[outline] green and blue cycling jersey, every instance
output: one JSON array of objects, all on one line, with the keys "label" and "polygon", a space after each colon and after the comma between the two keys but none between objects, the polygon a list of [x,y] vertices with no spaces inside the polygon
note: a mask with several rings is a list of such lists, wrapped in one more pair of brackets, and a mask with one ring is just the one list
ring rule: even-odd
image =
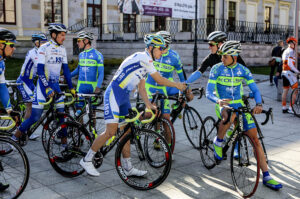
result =
[{"label": "green and blue cycling jersey", "polygon": [[11,106],[9,95],[9,93],[6,85],[5,78],[5,65],[4,60],[2,56],[0,56],[0,100],[3,106],[6,110],[8,110],[12,109]]},{"label": "green and blue cycling jersey", "polygon": [[[177,52],[169,48],[168,49],[167,53],[163,54],[160,58],[154,61],[154,65],[156,69],[160,74],[163,77],[167,79],[172,79],[173,77],[173,71],[175,70],[179,76],[180,82],[184,82],[185,80],[183,73],[182,65],[181,60]],[[152,94],[156,93],[156,91],[157,91],[162,94],[167,95],[172,95],[177,94],[179,90],[175,88],[168,87],[161,85],[157,84],[155,80],[149,75],[148,75],[145,85],[149,100],[153,99],[152,98]],[[170,113],[169,101],[168,100],[164,100],[163,102],[162,100],[162,112],[165,113]]]},{"label": "green and blue cycling jersey", "polygon": [[104,72],[103,55],[98,51],[96,49],[90,48],[91,49],[85,50],[79,54],[79,62],[77,68],[71,73],[71,77],[73,77],[79,75],[78,80],[77,88],[77,92],[80,93],[89,94],[94,92],[96,87],[101,88],[104,76]]},{"label": "green and blue cycling jersey", "polygon": [[[233,66],[224,66],[222,62],[218,64],[214,65],[210,72],[209,78],[206,90],[206,95],[208,99],[215,103],[220,99],[231,99],[229,106],[236,108],[240,107],[244,105],[242,98],[243,92],[243,80],[245,80],[247,84],[253,93],[255,100],[257,104],[262,102],[261,96],[259,91],[254,81],[251,73],[249,69],[242,65],[238,63]],[[255,127],[254,121],[250,116],[246,114],[244,118],[248,121],[246,125],[244,120],[244,130],[248,130]],[[221,110],[217,103],[216,110],[218,118],[222,118],[220,114]]]}]

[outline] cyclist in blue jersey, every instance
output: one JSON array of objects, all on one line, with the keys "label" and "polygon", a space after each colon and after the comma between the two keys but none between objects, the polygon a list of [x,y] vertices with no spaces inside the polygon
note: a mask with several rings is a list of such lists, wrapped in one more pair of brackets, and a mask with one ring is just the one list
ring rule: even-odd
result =
[{"label": "cyclist in blue jersey", "polygon": [[[237,62],[237,57],[241,51],[241,46],[239,41],[227,41],[219,48],[219,54],[222,55],[222,63],[217,64],[211,69],[206,91],[206,97],[218,105],[216,107],[217,116],[222,120],[219,127],[218,134],[214,140],[214,148],[215,158],[220,162],[223,158],[223,150],[222,152],[223,139],[230,126],[233,122],[236,115],[234,113],[228,124],[223,124],[223,121],[226,121],[228,117],[226,106],[237,108],[244,105],[242,98],[243,89],[242,88],[242,80],[245,80],[247,84],[253,93],[256,102],[256,106],[254,109],[254,114],[260,114],[262,111],[262,101],[260,93],[253,79],[250,71],[244,66],[238,63]],[[282,185],[276,181],[269,175],[268,168],[262,147],[257,136],[257,129],[253,119],[249,113],[243,114],[243,122],[244,130],[252,139],[258,151],[260,161],[260,167],[263,173],[263,184],[270,188],[277,190],[283,187]],[[215,90],[216,94],[213,94]]]},{"label": "cyclist in blue jersey", "polygon": [[[14,46],[16,42],[16,38],[14,34],[6,29],[2,28],[0,28],[0,94],[0,101],[6,110],[8,114],[10,114],[12,110],[12,109],[10,101],[8,89],[7,90],[5,79],[5,66],[4,59],[7,57],[11,57],[15,50]],[[0,192],[5,191],[9,186],[9,184],[4,184],[0,181]]]},{"label": "cyclist in blue jersey", "polygon": [[[104,62],[103,56],[100,52],[90,46],[93,39],[93,34],[85,31],[80,31],[77,36],[77,42],[79,49],[85,50],[79,54],[79,62],[77,68],[71,73],[71,77],[79,75],[78,79],[77,90],[78,93],[90,94],[93,93],[99,93],[103,81],[104,75],[104,66],[103,62]],[[80,108],[83,106],[83,102],[81,102],[76,105]]]},{"label": "cyclist in blue jersey", "polygon": [[[72,85],[70,72],[68,67],[66,50],[63,45],[66,35],[67,30],[65,26],[61,24],[50,23],[48,29],[51,37],[50,41],[43,45],[38,49],[37,72],[39,78],[34,93],[34,97],[31,116],[21,124],[19,128],[15,134],[11,139],[18,140],[21,135],[26,133],[26,132],[30,127],[33,124],[40,118],[43,112],[44,106],[42,103],[46,102],[47,98],[53,97],[55,92],[60,93],[59,80],[61,69],[63,69],[63,73],[67,81],[69,89],[74,96],[76,92]],[[64,96],[59,96],[58,99],[54,99],[56,103],[56,107],[59,112],[64,112]],[[66,147],[66,131],[63,131],[60,136],[62,140],[62,145]],[[59,118],[61,124],[64,120],[64,118]]]},{"label": "cyclist in blue jersey", "polygon": [[[164,49],[166,48],[164,40],[160,35],[150,34],[144,36],[144,41],[147,46],[144,52],[138,52],[126,58],[122,63],[106,90],[104,96],[104,116],[106,124],[106,131],[99,135],[85,157],[80,162],[81,166],[86,170],[89,175],[95,176],[99,176],[100,174],[95,168],[92,161],[95,154],[106,142],[110,138],[117,132],[119,120],[119,116],[124,116],[128,114],[128,111],[131,107],[129,96],[130,92],[138,86],[139,93],[147,108],[156,109],[148,99],[146,90],[145,89],[145,79],[148,73],[158,84],[166,86],[175,87],[181,90],[186,88],[185,84],[170,81],[159,74],[156,70],[153,64],[153,60],[160,58]],[[128,142],[122,152],[123,156],[121,163],[125,173],[128,176],[144,176],[148,171],[138,170],[132,166],[130,156],[130,145]]]},{"label": "cyclist in blue jersey", "polygon": [[[182,67],[181,60],[177,52],[171,49],[170,46],[172,39],[170,33],[166,31],[160,31],[155,34],[162,36],[166,44],[166,49],[162,52],[162,56],[154,61],[153,62],[155,69],[159,72],[161,76],[167,79],[173,79],[173,73],[175,69],[180,79],[180,82],[184,82],[185,80]],[[148,97],[151,102],[152,98],[152,94],[158,92],[167,96],[176,94],[179,90],[173,87],[167,87],[159,84],[153,79],[151,75],[148,75],[146,80],[146,84],[145,84]],[[161,100],[161,111],[164,118],[170,120],[170,107],[169,100]],[[170,146],[171,144],[171,138],[170,131],[167,126],[163,126],[166,130],[166,140]]]},{"label": "cyclist in blue jersey", "polygon": [[22,84],[18,86],[18,88],[22,96],[23,102],[25,103],[26,107],[25,114],[24,118],[25,120],[29,118],[31,114],[33,95],[35,88],[34,82],[33,81],[36,75],[37,69],[37,52],[39,47],[48,41],[46,35],[43,33],[39,33],[37,34],[33,34],[32,37],[32,41],[35,45],[33,49],[29,50],[26,56],[25,60],[21,69],[20,75],[17,80],[17,83],[21,83]]}]

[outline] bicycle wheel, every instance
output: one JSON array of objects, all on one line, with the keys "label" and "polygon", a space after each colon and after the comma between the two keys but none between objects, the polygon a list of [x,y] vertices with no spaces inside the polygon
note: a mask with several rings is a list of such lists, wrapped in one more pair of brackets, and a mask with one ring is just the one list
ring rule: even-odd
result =
[{"label": "bicycle wheel", "polygon": [[264,144],[263,139],[264,137],[259,126],[258,125],[256,121],[256,125],[258,133],[258,138],[262,146],[264,153],[267,164],[269,163],[268,158],[268,157],[265,145]]},{"label": "bicycle wheel", "polygon": [[218,129],[216,125],[216,122],[214,118],[210,116],[209,116],[204,119],[202,127],[201,127],[199,143],[200,153],[201,159],[204,165],[207,169],[211,169],[216,166],[214,155],[213,141],[215,137],[217,134]]},{"label": "bicycle wheel", "polygon": [[[0,154],[0,182],[3,184],[7,184],[10,186],[4,191],[0,192],[0,199],[16,198],[20,196],[26,187],[28,182],[30,170],[28,159],[25,153],[21,147],[16,143],[8,138],[0,137],[0,149],[1,147]],[[4,151],[2,149],[8,149],[8,147],[10,152]]]},{"label": "bicycle wheel", "polygon": [[[148,129],[141,129],[136,132],[136,136],[133,138],[133,133],[126,135],[120,142],[116,150],[115,157],[115,165],[118,173],[122,180],[129,186],[139,190],[147,190],[152,189],[160,185],[167,177],[170,171],[172,162],[171,151],[163,137],[155,132]],[[132,166],[137,169],[142,170],[147,172],[144,176],[140,177],[126,175],[124,171],[122,160],[123,158],[122,151],[128,141],[131,141],[130,151]],[[161,146],[159,150],[150,147],[148,146],[153,146],[153,141],[158,140]],[[156,164],[160,164],[159,167],[154,167],[151,165]],[[147,156],[145,152],[145,151],[147,151]],[[156,162],[150,162],[154,160]]]},{"label": "bicycle wheel", "polygon": [[[84,128],[80,123],[69,121],[62,124],[51,133],[48,143],[48,156],[50,163],[55,170],[62,175],[66,177],[73,177],[83,174],[84,170],[79,163],[81,159],[85,156],[91,146],[92,140],[88,132]],[[61,137],[61,133],[63,130],[67,130],[66,145],[62,144],[63,138]]]},{"label": "bicycle wheel", "polygon": [[[161,117],[156,120],[155,124],[146,125],[146,128],[149,129],[154,130],[152,131],[158,132],[167,140],[166,136],[167,134],[167,128],[170,132],[170,137],[171,141],[170,146],[169,144],[172,153],[174,152],[175,144],[175,131],[174,127],[172,123],[169,119],[163,118],[162,119]],[[154,144],[156,147],[160,147],[160,146],[157,140],[156,142],[155,140]]]},{"label": "bicycle wheel", "polygon": [[[99,134],[104,132],[105,128],[106,124],[105,126],[104,115],[104,111],[100,109],[94,109],[93,112],[94,112],[94,116],[91,118],[94,120],[94,124],[95,126],[93,127],[95,131],[94,133]],[[85,112],[81,114],[77,121],[78,121],[86,126],[87,129],[91,127],[89,126],[91,122],[89,117],[87,113]],[[95,137],[92,131],[91,135],[94,140]]]},{"label": "bicycle wheel", "polygon": [[292,109],[293,110],[295,115],[298,117],[300,117],[300,88],[295,89],[293,90],[291,96],[291,100],[290,98],[291,102],[294,100],[292,100],[293,96],[295,96],[295,100],[293,105],[292,103]]},{"label": "bicycle wheel", "polygon": [[[52,114],[51,117],[48,117],[45,122],[42,129],[42,137],[41,135],[42,140],[42,144],[44,149],[47,154],[48,152],[48,142],[50,135],[54,129],[58,128],[59,124],[59,118],[54,118],[54,117]],[[74,121],[74,120],[69,114],[65,113],[57,113],[57,115],[65,118],[65,121]]]},{"label": "bicycle wheel", "polygon": [[199,149],[199,132],[200,132],[203,121],[199,113],[192,107],[188,107],[184,109],[183,116],[183,124],[184,130],[186,134],[188,139],[194,148]]},{"label": "bicycle wheel", "polygon": [[243,197],[251,197],[255,192],[257,188],[259,180],[260,173],[259,158],[257,149],[252,140],[249,136],[245,134],[241,134],[236,140],[233,145],[234,147],[235,145],[238,139],[238,158],[234,158],[234,148],[232,146],[231,157],[231,172],[233,183],[238,193]]}]

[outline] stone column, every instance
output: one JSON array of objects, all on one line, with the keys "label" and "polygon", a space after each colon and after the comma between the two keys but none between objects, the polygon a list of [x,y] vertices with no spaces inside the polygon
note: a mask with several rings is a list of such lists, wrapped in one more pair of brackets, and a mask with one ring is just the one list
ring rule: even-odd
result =
[{"label": "stone column", "polygon": [[23,32],[22,17],[22,1],[20,0],[16,0],[16,23],[18,31],[18,36],[23,36]]},{"label": "stone column", "polygon": [[107,0],[102,0],[102,27],[103,33],[107,33],[108,32],[107,23],[107,8],[108,10],[107,4]]},{"label": "stone column", "polygon": [[68,0],[64,0],[62,1],[63,3],[63,8],[62,12],[63,16],[63,23],[67,28],[68,26]]},{"label": "stone column", "polygon": [[44,21],[45,23],[44,19],[45,21],[44,16],[45,16],[44,9],[44,0],[40,0],[40,11],[41,15],[40,13],[41,28],[41,32],[45,32],[45,24]]}]

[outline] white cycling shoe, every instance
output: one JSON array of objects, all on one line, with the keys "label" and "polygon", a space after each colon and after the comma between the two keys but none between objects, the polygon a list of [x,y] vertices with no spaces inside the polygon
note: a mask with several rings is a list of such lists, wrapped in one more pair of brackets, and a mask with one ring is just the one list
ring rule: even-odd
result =
[{"label": "white cycling shoe", "polygon": [[85,162],[83,159],[83,157],[80,161],[80,164],[85,170],[89,175],[97,177],[98,176],[100,176],[100,174],[95,168],[92,162]]},{"label": "white cycling shoe", "polygon": [[132,167],[131,170],[127,171],[126,169],[123,169],[126,176],[137,176],[141,177],[139,176],[143,176],[148,173],[146,172],[148,171],[141,170],[135,169],[137,168]]},{"label": "white cycling shoe", "polygon": [[31,140],[36,140],[39,136],[40,135],[33,134],[28,138]]}]

